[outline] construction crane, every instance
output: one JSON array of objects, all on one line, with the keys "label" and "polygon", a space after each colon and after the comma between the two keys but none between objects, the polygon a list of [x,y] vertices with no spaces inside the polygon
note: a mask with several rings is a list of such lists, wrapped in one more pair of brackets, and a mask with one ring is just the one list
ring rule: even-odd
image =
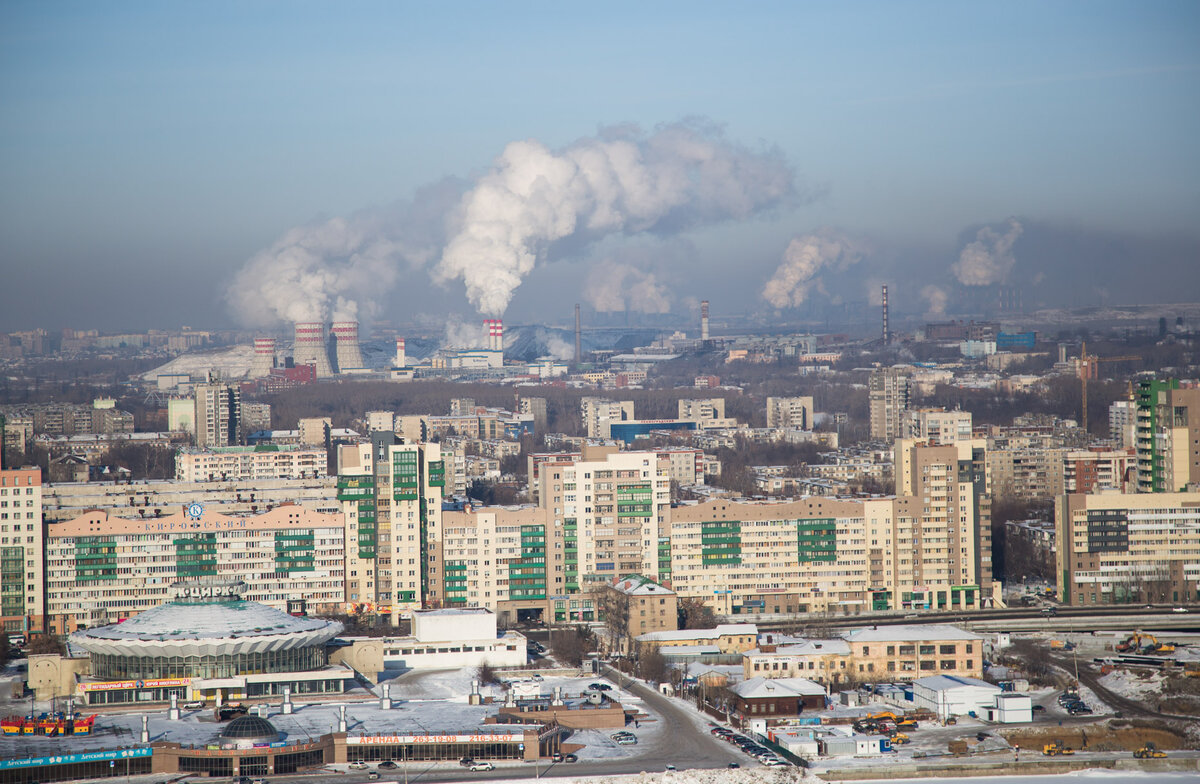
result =
[{"label": "construction crane", "polygon": [[1078,364],[1078,370],[1081,381],[1081,426],[1086,433],[1088,429],[1088,381],[1093,372],[1092,368],[1094,364],[1105,362],[1136,361],[1141,360],[1141,356],[1129,355],[1106,357],[1100,357],[1087,354],[1086,342],[1083,342]]}]

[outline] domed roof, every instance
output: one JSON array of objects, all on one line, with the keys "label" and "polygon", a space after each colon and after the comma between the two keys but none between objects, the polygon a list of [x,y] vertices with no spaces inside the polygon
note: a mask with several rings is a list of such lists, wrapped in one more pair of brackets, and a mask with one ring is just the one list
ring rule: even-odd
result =
[{"label": "domed roof", "polygon": [[220,740],[229,740],[263,742],[274,742],[279,739],[279,731],[267,720],[258,716],[246,715],[233,719],[220,734]]},{"label": "domed roof", "polygon": [[75,632],[70,638],[72,642],[93,653],[130,656],[147,655],[212,655],[222,653],[293,649],[327,642],[341,632],[343,627],[339,622],[316,618],[296,617],[268,606],[254,602],[235,600],[206,603],[169,602],[148,610],[121,623]]}]

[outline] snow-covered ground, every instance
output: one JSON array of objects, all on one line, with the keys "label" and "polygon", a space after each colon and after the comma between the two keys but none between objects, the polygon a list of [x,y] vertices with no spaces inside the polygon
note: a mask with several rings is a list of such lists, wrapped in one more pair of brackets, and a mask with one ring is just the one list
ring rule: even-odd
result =
[{"label": "snow-covered ground", "polygon": [[1144,701],[1161,693],[1164,679],[1161,671],[1146,671],[1142,673],[1118,669],[1100,678],[1099,682],[1107,689],[1119,695],[1137,700]]}]

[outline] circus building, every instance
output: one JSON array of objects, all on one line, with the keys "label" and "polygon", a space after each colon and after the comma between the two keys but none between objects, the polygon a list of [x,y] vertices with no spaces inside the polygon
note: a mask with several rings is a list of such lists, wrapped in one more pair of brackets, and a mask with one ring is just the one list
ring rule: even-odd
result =
[{"label": "circus building", "polygon": [[84,705],[165,702],[171,698],[215,704],[284,694],[285,689],[297,697],[342,693],[355,674],[351,668],[329,662],[329,643],[342,631],[342,624],[321,618],[298,617],[242,598],[247,586],[241,581],[195,581],[174,584],[172,600],[119,623],[75,632],[69,637],[71,650],[86,652],[87,667],[70,666],[84,657],[65,657],[57,663],[68,671],[58,673],[60,697],[64,681],[75,680],[72,697]]}]

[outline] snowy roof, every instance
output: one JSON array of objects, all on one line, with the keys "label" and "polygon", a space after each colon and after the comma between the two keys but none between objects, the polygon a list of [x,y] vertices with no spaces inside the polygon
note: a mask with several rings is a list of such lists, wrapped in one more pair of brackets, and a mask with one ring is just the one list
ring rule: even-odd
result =
[{"label": "snowy roof", "polygon": [[899,625],[865,627],[851,630],[844,633],[843,638],[850,642],[872,642],[950,640],[983,640],[981,636],[948,624],[907,624]]},{"label": "snowy roof", "polygon": [[291,649],[324,643],[338,634],[344,627],[338,622],[315,618],[296,617],[260,603],[243,601],[220,601],[208,603],[167,602],[120,623],[76,632],[70,636],[70,641],[93,653],[130,656],[161,655],[209,655]]},{"label": "snowy roof", "polygon": [[674,595],[673,591],[658,584],[643,575],[631,574],[622,578],[612,586],[617,590],[628,595],[648,595],[653,594]]},{"label": "snowy roof", "polygon": [[688,655],[695,655],[699,656],[712,655],[719,655],[721,652],[718,646],[714,645],[682,645],[678,646],[670,646],[662,649],[663,655],[669,657],[678,657]]},{"label": "snowy roof", "polygon": [[798,638],[789,638],[787,643],[775,644],[775,652],[764,651],[761,647],[747,652],[746,655],[811,656],[816,655],[850,655],[850,646],[845,640],[835,639],[809,640]]},{"label": "snowy roof", "polygon": [[990,690],[1001,691],[1000,687],[979,679],[964,676],[942,675],[937,675],[916,679],[913,683],[927,689],[939,691],[965,687],[984,688]]},{"label": "snowy roof", "polygon": [[825,695],[826,691],[822,686],[812,681],[801,678],[771,679],[756,677],[730,687],[731,691],[744,699],[776,697]]},{"label": "snowy roof", "polygon": [[666,642],[680,640],[714,640],[723,636],[744,635],[757,636],[757,627],[753,624],[720,624],[712,629],[674,630],[650,632],[640,635],[635,639],[644,642]]}]

